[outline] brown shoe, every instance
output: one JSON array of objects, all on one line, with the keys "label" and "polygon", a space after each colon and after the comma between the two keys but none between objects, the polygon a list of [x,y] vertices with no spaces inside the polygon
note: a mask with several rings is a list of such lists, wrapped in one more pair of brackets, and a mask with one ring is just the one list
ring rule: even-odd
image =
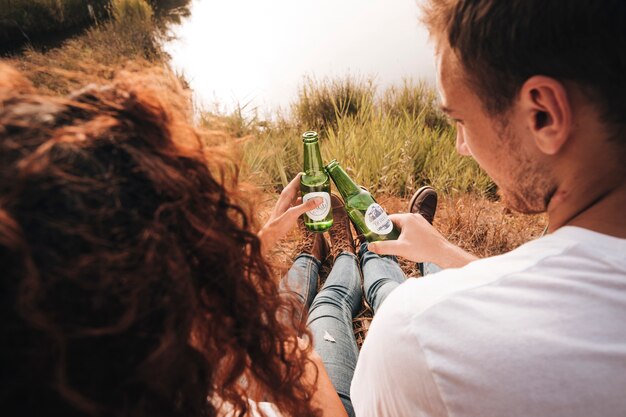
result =
[{"label": "brown shoe", "polygon": [[340,253],[347,252],[355,254],[355,248],[350,223],[350,221],[342,201],[338,196],[331,194],[331,204],[333,212],[333,226],[329,229],[329,233],[331,242],[330,256],[332,257],[333,262]]},{"label": "brown shoe", "polygon": [[408,209],[410,213],[417,213],[421,215],[431,224],[433,224],[434,219],[437,207],[438,197],[436,192],[431,186],[424,186],[419,189],[416,192],[412,197],[409,203]]},{"label": "brown shoe", "polygon": [[328,254],[328,244],[322,233],[315,233],[308,230],[304,224],[302,217],[298,217],[298,228],[301,236],[301,240],[296,248],[294,258],[300,254],[306,253],[311,255],[323,263]]}]

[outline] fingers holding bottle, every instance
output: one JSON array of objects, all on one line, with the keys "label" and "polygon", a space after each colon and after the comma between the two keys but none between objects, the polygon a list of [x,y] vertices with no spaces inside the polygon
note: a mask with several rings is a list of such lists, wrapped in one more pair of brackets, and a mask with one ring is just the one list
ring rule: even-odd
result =
[{"label": "fingers holding bottle", "polygon": [[397,241],[386,241],[371,243],[367,247],[372,252],[382,255],[392,255],[399,256],[414,262],[432,262],[444,268],[461,267],[478,258],[450,242],[420,214],[396,214],[389,216],[392,221],[400,230],[400,235]]}]

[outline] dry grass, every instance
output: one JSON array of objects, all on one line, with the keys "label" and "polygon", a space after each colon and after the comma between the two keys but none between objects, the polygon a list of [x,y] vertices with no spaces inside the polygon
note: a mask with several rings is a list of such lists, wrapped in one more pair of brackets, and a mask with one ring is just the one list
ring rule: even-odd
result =
[{"label": "dry grass", "polygon": [[529,241],[540,237],[547,224],[547,217],[543,215],[523,215],[513,212],[505,207],[499,202],[493,202],[471,195],[456,199],[448,198],[443,200],[441,210],[435,224],[448,239],[465,249],[480,257],[487,257],[505,253]]},{"label": "dry grass", "polygon": [[[538,238],[542,233],[547,223],[545,215],[524,215],[511,211],[497,201],[492,201],[475,195],[468,194],[455,197],[444,197],[440,198],[434,226],[451,241],[479,257],[494,256],[508,252],[529,241]],[[276,266],[277,280],[286,273],[292,261],[301,238],[296,230],[277,247],[272,255],[272,259]],[[354,330],[359,348],[366,336],[372,317],[372,310],[364,302],[361,311],[354,320]],[[376,196],[380,203],[391,213],[407,212],[408,200],[389,195]],[[400,266],[408,277],[419,277],[419,272],[414,263],[400,259]],[[266,218],[275,199],[274,195],[267,195],[259,217]],[[321,272],[320,283],[324,280],[332,266],[326,262]]]}]

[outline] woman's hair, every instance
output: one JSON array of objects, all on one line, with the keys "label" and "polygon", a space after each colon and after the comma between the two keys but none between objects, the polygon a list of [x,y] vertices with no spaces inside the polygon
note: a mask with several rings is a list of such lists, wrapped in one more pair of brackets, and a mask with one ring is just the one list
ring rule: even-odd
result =
[{"label": "woman's hair", "polygon": [[236,181],[236,172],[227,172],[210,150],[200,148],[201,136],[187,124],[178,108],[165,103],[157,93],[136,80],[103,88],[90,87],[66,98],[38,95],[18,73],[0,64],[0,312],[2,330],[0,406],[3,415],[212,416],[220,413],[220,401],[234,406],[235,415],[247,415],[250,407],[242,376],[254,381],[285,415],[315,416],[311,400],[312,387],[301,381],[308,358],[293,342],[298,333],[287,301],[279,296],[277,286],[260,252],[260,243],[241,204],[237,204],[231,187],[224,184]]}]

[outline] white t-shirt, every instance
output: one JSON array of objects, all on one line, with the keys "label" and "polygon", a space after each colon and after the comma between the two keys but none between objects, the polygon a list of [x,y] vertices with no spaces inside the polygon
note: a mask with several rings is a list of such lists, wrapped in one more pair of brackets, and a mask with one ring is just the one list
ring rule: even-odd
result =
[{"label": "white t-shirt", "polygon": [[577,227],[564,227],[552,234],[526,244],[507,254],[473,262],[464,268],[447,270],[424,278],[409,280],[397,288],[385,301],[373,321],[359,358],[351,388],[351,396],[357,417],[447,416],[548,417],[626,416],[626,241]]}]

